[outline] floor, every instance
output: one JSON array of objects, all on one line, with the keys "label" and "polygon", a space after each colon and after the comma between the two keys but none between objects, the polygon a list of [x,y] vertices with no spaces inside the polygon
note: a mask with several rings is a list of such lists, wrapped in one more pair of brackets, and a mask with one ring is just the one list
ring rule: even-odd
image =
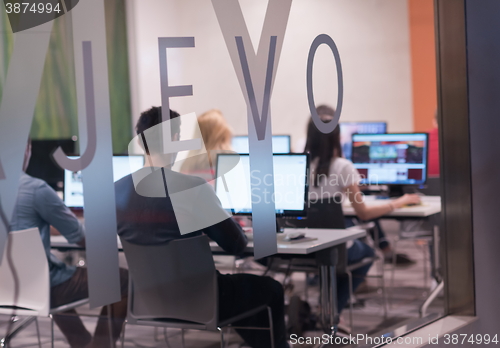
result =
[{"label": "floor", "polygon": [[[384,317],[383,302],[383,297],[378,287],[378,279],[368,279],[367,284],[361,292],[357,294],[353,312],[354,334],[365,334],[373,336],[378,336],[392,328],[398,327],[419,317],[419,308],[428,294],[431,283],[428,273],[430,265],[424,261],[424,254],[427,244],[411,241],[401,241],[398,245],[398,251],[409,255],[416,263],[408,267],[396,267],[394,277],[394,283],[391,287],[392,265],[385,265],[385,277],[389,304],[387,317]],[[164,340],[163,329],[155,333],[154,328],[127,326],[125,342],[125,347],[182,347],[180,331],[171,329],[167,331],[168,343]],[[220,336],[216,333],[189,330],[185,332],[185,348],[210,348],[220,347]],[[38,344],[35,325],[31,324],[14,338],[11,342],[11,347],[21,348]],[[305,275],[301,273],[294,273],[286,292],[287,299],[295,294],[304,299]],[[43,347],[50,347],[50,321],[42,317],[39,321]],[[391,241],[397,236],[399,225],[394,221],[387,220],[382,222],[385,230]],[[314,311],[317,307],[317,301],[319,292],[317,286],[311,286],[308,290],[308,301]],[[218,268],[227,272],[231,270],[233,261],[230,257],[217,259]],[[230,348],[239,348],[243,344],[237,335],[233,332],[226,335]],[[438,296],[429,309],[430,313],[443,313],[443,298]],[[55,332],[55,347],[69,347],[63,336],[56,327]],[[0,316],[0,338],[7,331],[8,316]],[[85,325],[91,333],[95,324],[95,317],[83,317]],[[341,323],[344,327],[349,325],[349,317],[347,308],[341,315]],[[320,337],[323,333],[319,330],[305,332],[305,336]],[[82,308],[78,313],[96,315],[99,311]],[[380,265],[374,265],[369,274],[376,274]],[[283,280],[283,276],[277,274],[276,279]],[[258,274],[261,270],[255,269],[250,271]]]}]

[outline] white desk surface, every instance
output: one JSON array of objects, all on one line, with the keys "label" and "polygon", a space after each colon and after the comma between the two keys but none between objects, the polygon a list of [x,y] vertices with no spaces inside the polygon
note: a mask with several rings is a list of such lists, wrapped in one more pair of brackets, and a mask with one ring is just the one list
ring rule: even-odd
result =
[{"label": "white desk surface", "polygon": [[[278,240],[278,254],[300,254],[305,255],[345,243],[350,240],[354,240],[363,237],[367,234],[365,230],[355,226],[347,229],[285,229],[285,233],[292,230],[305,232],[306,237],[317,238],[316,240],[293,243],[289,243]],[[210,244],[213,252],[224,252],[215,242],[211,242]],[[253,241],[250,240],[244,252],[253,252]]]},{"label": "white desk surface", "polygon": [[[357,227],[353,227],[348,229],[294,229],[294,231],[301,231],[305,232],[307,237],[317,238],[316,240],[294,243],[278,242],[278,254],[308,254],[342,244],[348,241],[360,238],[366,236],[366,231]],[[51,236],[51,247],[56,248],[73,248],[78,249],[81,248],[74,244],[69,244],[63,236]],[[210,245],[213,252],[224,252],[215,242],[211,242]],[[250,240],[244,252],[253,252],[253,241]],[[119,238],[118,241],[118,249],[122,248]]]},{"label": "white desk surface", "polygon": [[[390,213],[383,216],[384,217],[427,217],[441,212],[441,200],[440,196],[422,196],[421,198],[422,204],[420,205],[410,206],[397,209]],[[386,204],[390,201],[386,199],[378,199],[374,196],[365,196],[365,203],[367,206],[371,206],[383,204]],[[347,216],[356,216],[354,209],[348,200],[345,200],[342,206],[344,215]]]}]

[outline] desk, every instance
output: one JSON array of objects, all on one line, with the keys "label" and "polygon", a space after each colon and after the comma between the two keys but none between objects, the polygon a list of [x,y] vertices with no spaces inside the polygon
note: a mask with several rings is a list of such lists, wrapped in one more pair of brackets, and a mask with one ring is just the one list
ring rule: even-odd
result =
[{"label": "desk", "polygon": [[[305,232],[307,237],[317,238],[316,240],[298,243],[289,243],[278,241],[278,254],[303,255],[311,254],[316,252],[343,244],[350,240],[354,240],[366,236],[366,231],[355,226],[347,229],[296,229]],[[51,248],[63,251],[70,250],[84,250],[84,248],[76,244],[70,244],[62,235],[50,236]],[[214,242],[210,242],[211,252],[218,253],[226,253],[223,249]],[[244,251],[246,253],[253,253],[253,242],[249,241]],[[117,237],[117,242],[119,251],[123,251],[120,239]]]},{"label": "desk", "polygon": [[[51,245],[51,249],[56,249],[61,251],[78,250],[85,250],[85,248],[76,244],[72,244],[68,242],[64,236],[60,235],[51,235],[50,238]],[[119,245],[119,250],[123,252],[121,244],[121,242]],[[119,238],[118,241],[119,243]]]},{"label": "desk", "polygon": [[[315,253],[321,277],[322,323],[328,324],[335,334],[338,320],[336,285],[337,247],[349,241],[364,237],[366,234],[366,230],[356,227],[345,229],[303,229],[307,237],[317,238],[317,240],[295,243],[278,242],[278,254],[297,255],[311,255]],[[83,248],[75,244],[69,244],[63,236],[51,236],[51,248],[61,250],[82,250]],[[220,253],[224,251],[214,242],[210,242],[211,250],[215,253]],[[253,242],[250,241],[245,250],[246,253],[253,253]],[[118,248],[122,252],[122,246],[118,238]]]},{"label": "desk", "polygon": [[[383,216],[382,218],[424,218],[441,212],[441,200],[440,196],[421,196],[422,205],[409,206],[397,209]],[[369,207],[383,204],[387,204],[390,201],[386,199],[378,199],[374,196],[365,196],[365,204]],[[347,199],[342,205],[343,212],[345,216],[356,216],[354,209]]]},{"label": "desk", "polygon": [[[305,255],[310,254],[346,243],[348,241],[364,237],[366,234],[365,230],[355,226],[347,229],[293,229],[296,231],[301,231],[305,232],[307,237],[317,238],[317,240],[297,243],[286,243],[278,240],[278,254],[301,255]],[[212,252],[218,253],[221,252],[225,252],[215,242],[211,242],[210,244]],[[253,242],[250,240],[244,251],[246,253],[253,253]]]}]

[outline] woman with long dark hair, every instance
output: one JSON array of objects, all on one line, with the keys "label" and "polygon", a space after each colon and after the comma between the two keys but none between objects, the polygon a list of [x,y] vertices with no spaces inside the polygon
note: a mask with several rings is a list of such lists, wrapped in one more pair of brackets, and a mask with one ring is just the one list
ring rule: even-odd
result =
[{"label": "woman with long dark hair", "polygon": [[[412,194],[406,194],[398,198],[387,203],[374,206],[368,206],[364,204],[362,194],[359,187],[361,177],[352,162],[342,157],[342,149],[340,141],[340,128],[338,125],[333,132],[326,134],[319,131],[314,124],[311,117],[308,125],[306,146],[305,151],[309,153],[311,158],[311,171],[310,200],[320,200],[331,199],[339,195],[347,196],[353,207],[358,218],[365,221],[374,219],[389,213],[396,209],[400,208],[406,205],[421,203],[418,195]],[[327,106],[323,105],[316,108],[320,119],[326,122],[333,119],[334,109]]]},{"label": "woman with long dark hair", "polygon": [[[408,204],[416,204],[421,201],[418,195],[405,195],[388,203],[370,207],[364,204],[363,197],[359,187],[361,177],[352,162],[342,157],[342,149],[340,141],[340,127],[336,127],[331,133],[325,134],[318,130],[311,118],[308,125],[305,151],[309,153],[311,158],[310,177],[311,178],[309,200],[311,202],[335,200],[346,197],[351,203],[358,217],[362,220],[371,220],[391,212],[395,209],[402,207]],[[352,245],[348,245],[348,263],[352,264],[360,261],[366,257],[374,256],[374,250],[360,240],[355,240]],[[338,283],[338,303],[340,312],[347,303],[349,295],[348,280],[339,276]],[[361,284],[371,265],[367,265],[354,271],[353,286],[354,291]],[[325,122],[332,120],[335,112],[331,107],[323,105],[316,108],[321,120]]]}]

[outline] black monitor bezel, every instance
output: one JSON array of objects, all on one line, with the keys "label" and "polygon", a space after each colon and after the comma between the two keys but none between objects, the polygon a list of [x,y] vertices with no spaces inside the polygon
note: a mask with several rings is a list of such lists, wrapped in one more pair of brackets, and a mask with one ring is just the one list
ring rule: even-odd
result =
[{"label": "black monitor bezel", "polygon": [[[351,154],[352,156],[352,136],[355,134],[388,134],[387,129],[388,131],[388,123],[385,121],[363,121],[359,122],[341,122],[339,123],[340,133],[342,137],[342,130],[341,126],[343,125],[356,124],[384,124],[384,132],[382,133],[360,133],[356,132],[350,134]],[[343,154],[344,157],[350,160],[350,158],[345,156],[347,155],[344,152]],[[342,141],[341,143],[341,147],[343,145]]]},{"label": "black monitor bezel", "polygon": [[[383,133],[372,133],[375,134],[388,134],[387,129],[388,131],[388,122],[384,121],[355,121],[349,122],[349,121],[347,122],[339,122],[339,127],[344,124],[346,125],[349,124],[376,124],[374,123],[384,124],[385,126],[385,132]],[[371,133],[351,133],[354,134],[373,134]]]},{"label": "black monitor bezel", "polygon": [[[373,133],[354,133],[351,139],[351,145],[354,150],[354,136],[365,136],[388,135],[426,135],[426,142],[425,165],[425,177],[423,181],[420,181],[411,183],[407,183],[403,182],[397,183],[379,182],[375,184],[373,183],[361,181],[360,184],[363,185],[375,185],[398,186],[403,186],[422,185],[426,183],[428,178],[428,165],[429,143],[429,133],[425,132],[399,132],[395,133],[381,133],[377,134]],[[357,164],[353,162],[353,166]]]},{"label": "black monitor bezel", "polygon": [[[310,172],[310,157],[309,153],[277,153],[272,156],[305,156],[306,160],[306,171],[305,175],[306,181],[305,185],[304,200],[303,210],[284,210],[283,212],[279,212],[275,211],[276,217],[306,217],[308,208],[307,207],[308,203],[309,187],[310,180],[309,176]],[[249,154],[227,153],[220,153],[217,154],[215,170],[215,177],[218,178],[218,165],[220,156],[249,156]],[[241,212],[235,213],[233,209],[224,209],[233,215],[238,216],[251,216],[253,212]],[[217,193],[217,180],[215,180],[215,184],[214,189]]]}]

